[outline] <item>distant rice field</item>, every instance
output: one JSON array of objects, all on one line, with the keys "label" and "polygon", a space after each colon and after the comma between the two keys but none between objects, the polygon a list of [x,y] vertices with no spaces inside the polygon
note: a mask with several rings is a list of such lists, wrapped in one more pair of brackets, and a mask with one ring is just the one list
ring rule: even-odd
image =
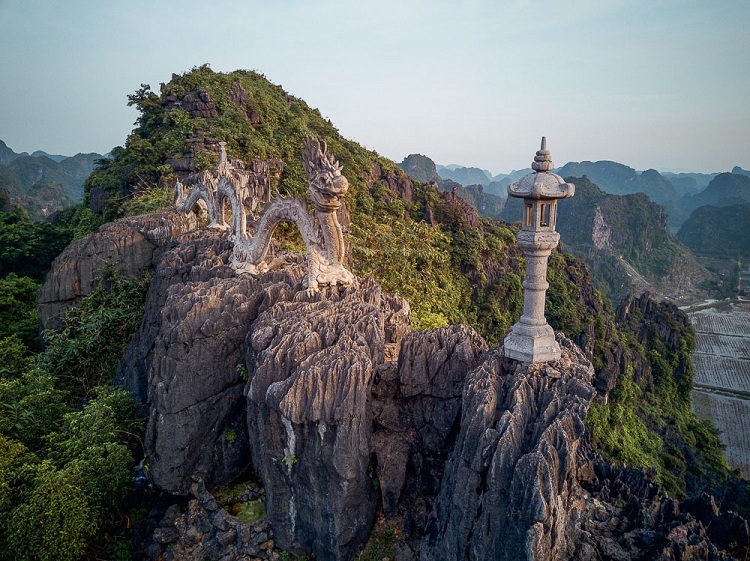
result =
[{"label": "distant rice field", "polygon": [[734,308],[729,312],[724,312],[713,309],[708,310],[704,310],[690,314],[690,318],[695,328],[699,332],[733,336],[746,337],[750,336],[750,311]]},{"label": "distant rice field", "polygon": [[712,308],[688,314],[696,330],[696,350],[693,356],[694,373],[693,411],[701,418],[711,419],[721,432],[721,438],[726,447],[726,457],[730,465],[739,469],[745,478],[750,478],[750,304],[734,304],[728,307],[724,304],[721,309]]},{"label": "distant rice field", "polygon": [[695,353],[693,359],[695,370],[694,385],[714,389],[726,389],[736,392],[745,392],[750,391],[750,361]]},{"label": "distant rice field", "polygon": [[693,393],[693,410],[699,418],[713,420],[716,426],[722,431],[721,438],[726,447],[725,453],[728,462],[731,466],[739,469],[745,478],[750,478],[750,436],[750,401],[724,395],[706,392],[697,388]]},{"label": "distant rice field", "polygon": [[703,332],[696,338],[696,353],[700,353],[710,355],[724,357],[746,357],[750,356],[750,338],[738,336],[719,335]]}]

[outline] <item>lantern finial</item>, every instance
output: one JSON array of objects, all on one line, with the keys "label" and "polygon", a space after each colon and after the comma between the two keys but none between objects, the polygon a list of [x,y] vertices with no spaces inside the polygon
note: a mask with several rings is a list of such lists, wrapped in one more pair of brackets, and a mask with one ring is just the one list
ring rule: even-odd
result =
[{"label": "lantern finial", "polygon": [[532,164],[532,169],[538,172],[548,172],[552,170],[554,166],[549,152],[546,147],[546,137],[542,137],[540,150],[536,152],[535,158]]}]

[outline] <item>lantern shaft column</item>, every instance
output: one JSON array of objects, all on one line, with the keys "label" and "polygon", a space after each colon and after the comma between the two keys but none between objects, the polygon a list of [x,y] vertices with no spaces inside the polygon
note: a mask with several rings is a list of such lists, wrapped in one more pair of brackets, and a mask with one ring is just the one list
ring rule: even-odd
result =
[{"label": "lantern shaft column", "polygon": [[559,244],[560,234],[554,231],[557,208],[557,199],[573,196],[575,187],[567,183],[559,176],[551,172],[553,165],[546,147],[546,139],[542,138],[541,150],[537,152],[532,168],[536,171],[508,187],[509,196],[524,198],[526,212],[523,227],[517,235],[518,243],[526,258],[526,277],[524,283],[524,313],[504,341],[504,352],[506,357],[524,362],[545,362],[559,360],[561,352],[553,330],[547,323],[545,316],[545,304],[546,292],[549,287],[547,280],[548,259],[552,250]]},{"label": "lantern shaft column", "polygon": [[558,245],[559,235],[555,232],[542,233],[523,231],[518,234],[519,245],[527,258],[526,267],[526,278],[523,283],[524,291],[524,310],[519,322],[514,325],[511,333],[504,341],[505,356],[523,362],[544,362],[558,360],[560,356],[560,349],[555,339],[554,331],[548,324],[545,317],[545,305],[546,291],[549,286],[546,278],[548,259],[553,248]]}]

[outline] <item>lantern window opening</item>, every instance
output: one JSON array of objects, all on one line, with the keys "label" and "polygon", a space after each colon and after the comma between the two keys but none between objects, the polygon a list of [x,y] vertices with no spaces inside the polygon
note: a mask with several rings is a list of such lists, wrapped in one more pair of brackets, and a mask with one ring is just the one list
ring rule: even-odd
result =
[{"label": "lantern window opening", "polygon": [[551,203],[541,203],[541,206],[539,220],[539,227],[550,227],[551,223]]},{"label": "lantern window opening", "polygon": [[532,203],[526,203],[525,208],[525,227],[532,227],[534,223],[534,208]]}]

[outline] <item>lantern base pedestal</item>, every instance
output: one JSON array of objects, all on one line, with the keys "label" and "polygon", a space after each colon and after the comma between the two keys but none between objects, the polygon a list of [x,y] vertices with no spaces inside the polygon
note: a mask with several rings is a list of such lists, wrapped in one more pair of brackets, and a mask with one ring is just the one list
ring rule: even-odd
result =
[{"label": "lantern base pedestal", "polygon": [[504,353],[506,357],[522,362],[531,363],[547,362],[559,360],[561,356],[560,347],[556,341],[553,329],[547,324],[540,326],[532,326],[517,323],[513,327],[510,335],[504,339]]}]

